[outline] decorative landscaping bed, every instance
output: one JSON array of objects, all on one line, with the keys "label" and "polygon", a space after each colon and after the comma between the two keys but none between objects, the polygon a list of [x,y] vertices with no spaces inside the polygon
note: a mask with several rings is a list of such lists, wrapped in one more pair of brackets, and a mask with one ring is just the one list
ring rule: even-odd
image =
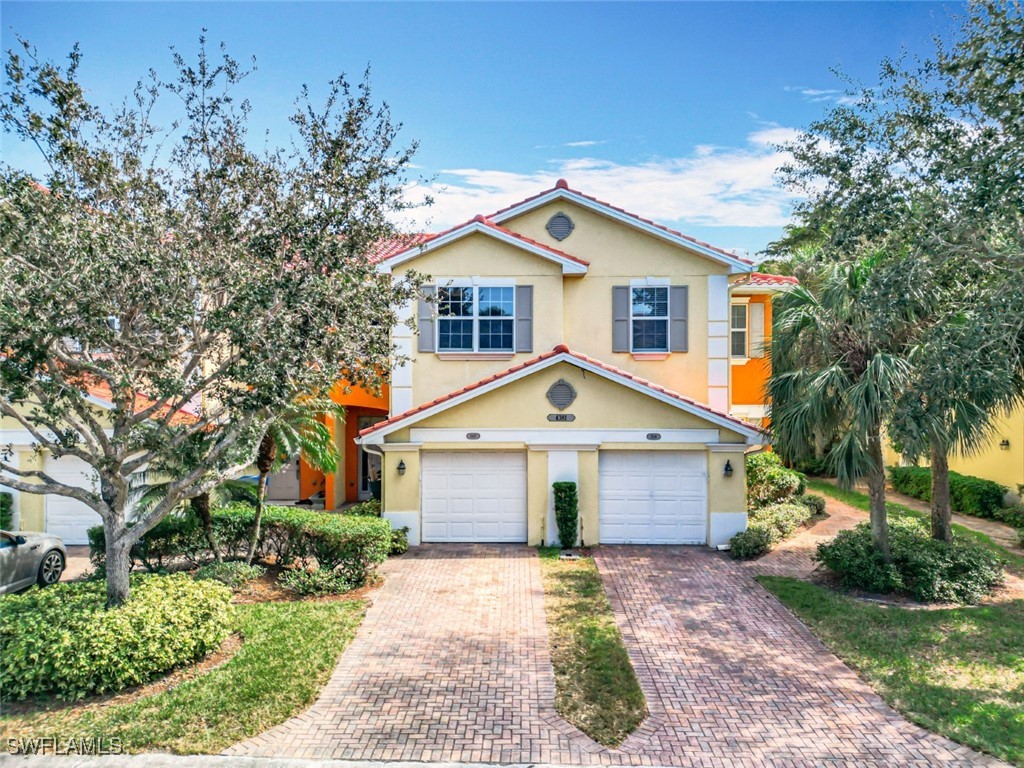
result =
[{"label": "decorative landscaping bed", "polygon": [[566,720],[604,746],[617,747],[647,716],[646,702],[619,631],[594,560],[585,554],[574,560],[560,560],[558,549],[540,549],[550,646],[556,685],[556,710]]}]

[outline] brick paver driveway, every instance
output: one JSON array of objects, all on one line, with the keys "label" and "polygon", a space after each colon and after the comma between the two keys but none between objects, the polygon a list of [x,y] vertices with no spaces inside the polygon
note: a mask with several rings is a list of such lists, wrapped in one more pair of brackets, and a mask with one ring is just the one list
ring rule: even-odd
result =
[{"label": "brick paver driveway", "polygon": [[604,750],[560,719],[552,710],[554,687],[546,636],[539,565],[535,552],[519,546],[437,545],[421,547],[387,564],[387,581],[317,704],[306,713],[228,751],[235,754],[314,758],[697,766],[995,766],[997,762],[915,727],[894,712],[750,577],[750,572],[715,553],[696,547],[604,547],[596,557],[650,709],[650,718],[617,750]]}]

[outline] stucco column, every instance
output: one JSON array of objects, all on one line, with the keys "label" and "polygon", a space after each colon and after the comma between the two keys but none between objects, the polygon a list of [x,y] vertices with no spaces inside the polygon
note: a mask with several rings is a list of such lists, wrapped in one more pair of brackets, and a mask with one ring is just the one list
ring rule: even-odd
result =
[{"label": "stucco column", "polygon": [[[382,505],[384,518],[389,520],[395,528],[409,527],[409,545],[419,545],[421,541],[420,518],[420,457],[419,446],[411,446],[407,444],[393,444],[370,448],[372,449],[383,448],[382,472],[383,498]],[[400,465],[404,465],[403,472],[399,472]]]},{"label": "stucco column", "polygon": [[[746,529],[747,523],[745,469],[745,444],[719,444],[708,446],[708,545],[713,547],[727,543],[733,535]],[[731,476],[725,475],[727,462],[732,471]]]},{"label": "stucco column", "polygon": [[527,517],[527,534],[528,544],[532,546],[542,545],[546,540],[548,529],[548,513],[550,501],[550,491],[548,479],[548,454],[546,450],[530,448],[527,453],[527,502],[528,506]]},{"label": "stucco column", "polygon": [[[18,492],[15,498],[15,513],[20,517],[20,523],[12,525],[16,530],[37,531],[43,531],[45,527],[45,496],[37,494]],[[17,461],[20,470],[43,470],[44,455],[34,450],[17,451]]]}]

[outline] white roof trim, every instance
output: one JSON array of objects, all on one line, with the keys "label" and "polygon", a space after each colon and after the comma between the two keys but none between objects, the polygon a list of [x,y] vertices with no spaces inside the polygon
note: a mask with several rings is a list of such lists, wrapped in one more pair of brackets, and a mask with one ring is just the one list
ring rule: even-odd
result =
[{"label": "white roof trim", "polygon": [[426,253],[446,245],[474,233],[481,233],[534,254],[540,257],[558,264],[562,267],[563,274],[586,274],[588,270],[585,265],[571,259],[562,257],[545,248],[534,245],[479,221],[474,220],[459,228],[421,244],[412,246],[382,262],[383,271],[390,271],[395,267],[417,258]]},{"label": "white roof trim", "polygon": [[689,413],[721,427],[742,435],[747,438],[747,445],[762,444],[762,433],[753,427],[738,423],[726,416],[702,408],[645,386],[631,379],[617,375],[599,366],[579,358],[569,353],[562,352],[543,361],[524,368],[462,394],[401,419],[365,437],[357,437],[355,442],[360,445],[381,445],[385,436],[482,395],[563,362],[573,365]]},{"label": "white roof trim", "polygon": [[639,229],[654,236],[685,248],[718,262],[730,266],[733,273],[747,273],[754,270],[754,265],[748,264],[736,257],[732,257],[687,238],[679,236],[613,208],[590,199],[567,189],[557,188],[546,194],[513,207],[493,216],[490,220],[500,224],[514,217],[557,200],[567,200],[593,211]]}]

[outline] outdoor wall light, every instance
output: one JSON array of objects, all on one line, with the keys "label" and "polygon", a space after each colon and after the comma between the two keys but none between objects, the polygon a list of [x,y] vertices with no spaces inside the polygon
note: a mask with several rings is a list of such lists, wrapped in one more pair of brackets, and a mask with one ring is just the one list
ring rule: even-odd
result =
[{"label": "outdoor wall light", "polygon": [[1010,446],[1010,443],[1008,439],[1003,439],[999,444],[1000,449],[1005,450],[1009,450]]},{"label": "outdoor wall light", "polygon": [[400,460],[397,466],[397,471],[400,476],[404,475],[406,470],[406,466],[404,460]]},{"label": "outdoor wall light", "polygon": [[727,460],[724,469],[723,473],[726,478],[733,476],[733,468],[730,460]]}]

